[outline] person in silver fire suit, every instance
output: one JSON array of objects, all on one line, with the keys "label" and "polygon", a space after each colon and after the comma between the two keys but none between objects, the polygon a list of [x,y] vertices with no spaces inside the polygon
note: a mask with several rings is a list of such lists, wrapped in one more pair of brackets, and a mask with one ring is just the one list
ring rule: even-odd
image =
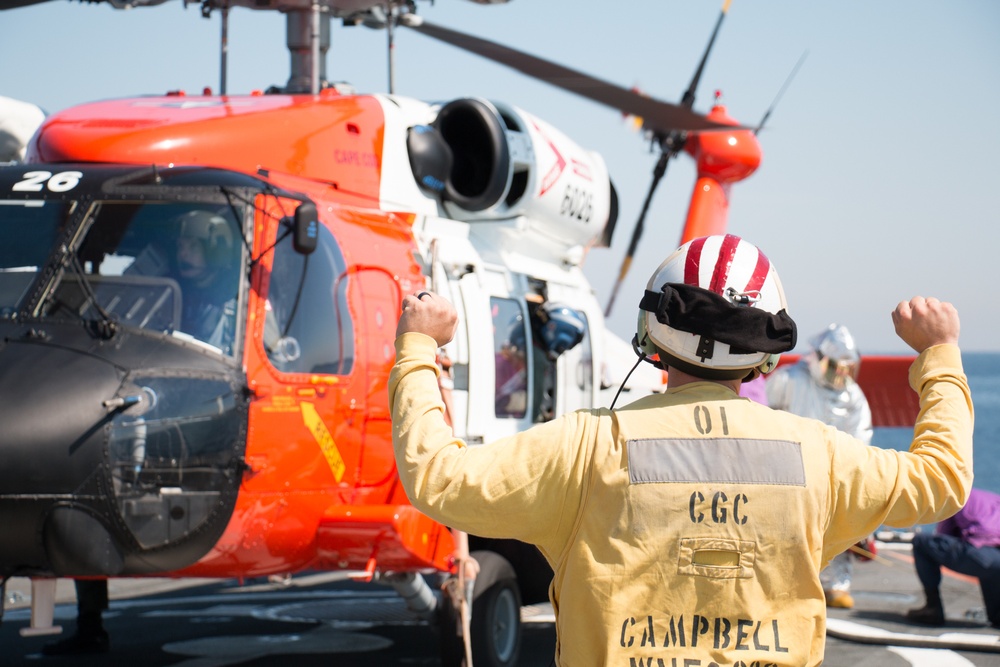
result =
[{"label": "person in silver fire suit", "polygon": [[[854,338],[845,325],[831,324],[810,340],[810,349],[797,364],[778,368],[767,377],[766,390],[770,407],[817,419],[846,433],[865,443],[870,443],[873,432],[871,411],[867,400],[857,381],[861,358]],[[852,608],[854,604],[850,591],[855,555],[849,550],[836,556],[820,574],[828,606],[840,608]]]},{"label": "person in silver fire suit", "polygon": [[909,372],[910,384],[920,395],[921,411],[909,452],[891,451],[872,446],[819,421],[770,408],[737,395],[741,383],[773,369],[780,353],[794,348],[796,334],[775,268],[758,248],[734,235],[695,238],[670,255],[651,277],[639,306],[635,346],[668,370],[668,390],[617,408],[582,409],[485,445],[467,446],[448,426],[438,388],[437,350],[452,341],[459,316],[441,295],[425,292],[404,296],[397,329],[396,358],[388,384],[395,453],[401,483],[416,508],[445,525],[483,537],[512,538],[537,545],[555,572],[548,592],[556,615],[555,663],[565,666],[651,664],[742,664],[819,665],[824,657],[826,609],[819,573],[829,560],[883,524],[905,527],[954,515],[966,500],[972,485],[972,403],[959,349],[959,317],[952,304],[918,296],[898,304],[891,315],[898,336],[919,353]]}]

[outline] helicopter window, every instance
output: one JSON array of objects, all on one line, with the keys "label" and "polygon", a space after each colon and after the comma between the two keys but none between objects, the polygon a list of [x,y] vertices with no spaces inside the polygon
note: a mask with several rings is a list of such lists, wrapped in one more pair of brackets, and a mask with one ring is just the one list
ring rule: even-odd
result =
[{"label": "helicopter window", "polygon": [[0,317],[9,318],[15,314],[28,290],[51,251],[66,219],[69,205],[63,202],[45,201],[0,201],[0,252]]},{"label": "helicopter window", "polygon": [[493,325],[495,352],[495,413],[497,417],[523,418],[527,410],[528,384],[528,343],[531,339],[527,326],[526,319],[518,302],[512,299],[491,297],[491,309]]},{"label": "helicopter window", "polygon": [[346,264],[334,236],[321,225],[318,246],[312,254],[306,256],[294,251],[290,234],[282,239],[275,247],[267,298],[263,342],[269,360],[278,371],[289,373],[350,374],[354,359],[354,332],[347,302]]},{"label": "helicopter window", "polygon": [[232,209],[227,205],[183,203],[134,203],[102,202],[96,206],[92,222],[62,281],[48,303],[48,314],[73,313],[86,319],[109,317],[122,324],[170,333],[179,337],[207,344],[227,354],[234,353],[237,304],[240,283],[242,236]]}]

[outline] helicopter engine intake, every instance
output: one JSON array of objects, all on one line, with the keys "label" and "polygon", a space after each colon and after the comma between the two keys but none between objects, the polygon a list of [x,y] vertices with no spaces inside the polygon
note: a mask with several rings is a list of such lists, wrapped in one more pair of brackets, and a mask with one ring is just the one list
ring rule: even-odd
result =
[{"label": "helicopter engine intake", "polygon": [[572,245],[587,244],[614,222],[616,216],[615,193],[605,163],[599,155],[585,150],[549,124],[515,107],[475,98],[460,98],[443,105],[432,123],[409,135],[408,150],[412,172],[425,193],[439,198],[447,217],[466,222],[507,221],[524,216],[529,228],[547,237]]}]

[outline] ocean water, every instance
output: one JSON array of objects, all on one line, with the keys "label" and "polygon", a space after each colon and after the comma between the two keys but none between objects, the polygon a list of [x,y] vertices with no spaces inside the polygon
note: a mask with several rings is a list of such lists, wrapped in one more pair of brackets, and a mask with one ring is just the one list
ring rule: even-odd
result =
[{"label": "ocean water", "polygon": [[[1000,353],[963,353],[963,364],[969,380],[975,413],[974,444],[974,486],[1000,494]],[[912,436],[912,430],[901,428],[875,428],[872,445],[900,450],[908,450]]]}]

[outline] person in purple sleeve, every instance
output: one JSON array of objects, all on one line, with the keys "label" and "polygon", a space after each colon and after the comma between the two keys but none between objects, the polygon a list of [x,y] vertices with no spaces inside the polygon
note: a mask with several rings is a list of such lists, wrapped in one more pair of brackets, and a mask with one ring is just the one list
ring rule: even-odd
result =
[{"label": "person in purple sleeve", "polygon": [[765,376],[762,375],[752,380],[745,382],[740,386],[739,395],[766,406],[769,405],[765,384]]},{"label": "person in purple sleeve", "polygon": [[990,625],[1000,630],[1000,495],[974,488],[965,506],[952,517],[939,523],[934,533],[916,534],[912,544],[916,572],[924,588],[926,603],[923,607],[908,611],[906,615],[911,621],[926,625],[940,626],[946,622],[939,589],[942,566],[962,574],[978,577]]}]

